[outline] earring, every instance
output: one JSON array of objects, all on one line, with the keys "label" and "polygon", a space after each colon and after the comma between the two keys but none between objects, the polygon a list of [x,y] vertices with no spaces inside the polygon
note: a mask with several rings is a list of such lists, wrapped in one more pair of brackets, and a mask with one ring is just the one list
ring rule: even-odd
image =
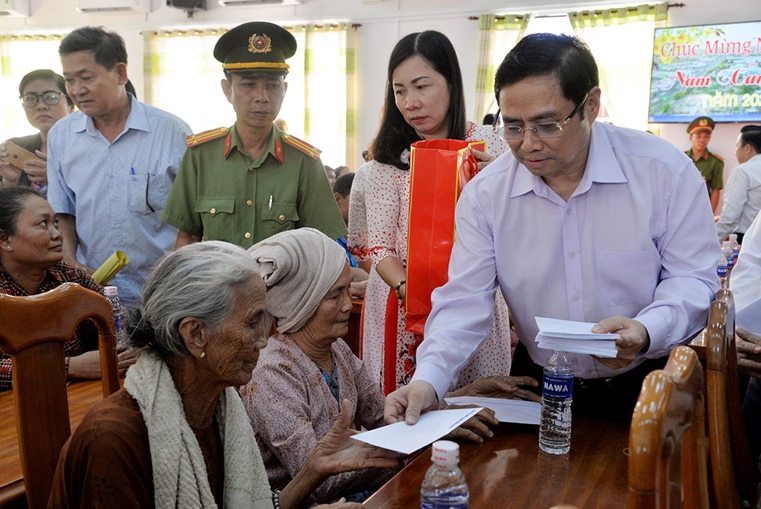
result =
[{"label": "earring", "polygon": [[202,359],[205,358],[206,354],[205,351],[202,351],[199,357]]}]

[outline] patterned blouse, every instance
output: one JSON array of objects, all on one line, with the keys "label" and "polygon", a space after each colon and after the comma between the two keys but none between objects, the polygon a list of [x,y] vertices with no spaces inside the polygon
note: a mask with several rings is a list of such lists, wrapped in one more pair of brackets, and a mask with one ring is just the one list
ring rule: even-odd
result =
[{"label": "patterned blouse", "polygon": [[[37,294],[52,290],[67,282],[77,283],[87,289],[102,293],[102,287],[97,283],[82,269],[66,262],[58,262],[47,270],[46,277],[38,289]],[[29,294],[16,283],[4,267],[0,263],[0,293],[15,296],[28,296]],[[12,378],[11,357],[0,352],[0,391],[12,389]],[[69,358],[83,353],[83,347],[80,339],[82,334],[82,324],[75,331],[71,340],[64,344],[66,359],[66,369],[68,373]]]}]

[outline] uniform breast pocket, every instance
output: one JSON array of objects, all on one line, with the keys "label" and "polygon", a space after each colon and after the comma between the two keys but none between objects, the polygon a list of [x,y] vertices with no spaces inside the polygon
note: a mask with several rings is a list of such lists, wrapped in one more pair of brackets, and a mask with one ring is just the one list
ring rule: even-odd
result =
[{"label": "uniform breast pocket", "polygon": [[263,232],[257,235],[260,238],[266,238],[280,232],[294,229],[299,219],[296,204],[285,203],[279,204],[272,204],[271,208],[267,205],[262,207],[261,215]]},{"label": "uniform breast pocket", "polygon": [[128,188],[128,193],[129,207],[132,212],[143,215],[148,215],[162,210],[166,201],[172,182],[168,175],[154,174],[143,174],[141,175],[131,175]]},{"label": "uniform breast pocket", "polygon": [[203,226],[203,237],[207,240],[221,240],[230,242],[234,242],[235,223],[234,225],[235,197],[204,197],[197,200],[195,211],[200,214]]},{"label": "uniform breast pocket", "polygon": [[654,292],[659,280],[661,267],[660,257],[656,249],[631,252],[608,251],[600,250],[596,254],[598,279],[604,302],[611,307],[629,304],[637,304],[643,307],[652,302]]}]

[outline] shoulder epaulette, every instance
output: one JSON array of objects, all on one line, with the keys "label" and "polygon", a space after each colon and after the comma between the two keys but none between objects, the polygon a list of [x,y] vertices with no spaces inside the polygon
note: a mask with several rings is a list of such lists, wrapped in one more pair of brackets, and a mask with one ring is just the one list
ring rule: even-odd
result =
[{"label": "shoulder epaulette", "polygon": [[203,132],[191,135],[186,137],[187,146],[192,147],[200,144],[220,137],[224,135],[229,131],[229,127],[222,127],[214,129],[208,130]]},{"label": "shoulder epaulette", "polygon": [[282,136],[283,141],[285,142],[314,159],[318,159],[320,154],[321,154],[321,150],[300,139],[286,133],[283,133]]},{"label": "shoulder epaulette", "polygon": [[719,160],[723,162],[724,161],[723,157],[716,154],[712,153],[713,156]]}]

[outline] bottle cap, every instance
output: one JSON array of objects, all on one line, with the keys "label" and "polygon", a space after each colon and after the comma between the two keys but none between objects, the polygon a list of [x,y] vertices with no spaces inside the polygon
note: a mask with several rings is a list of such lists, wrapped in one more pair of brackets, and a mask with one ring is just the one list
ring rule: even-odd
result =
[{"label": "bottle cap", "polygon": [[730,233],[729,236],[730,242],[738,240],[737,239],[737,234],[735,233]]},{"label": "bottle cap", "polygon": [[456,443],[451,441],[441,440],[433,443],[432,450],[432,461],[437,464],[456,465],[459,461],[459,445]]},{"label": "bottle cap", "polygon": [[103,287],[103,291],[105,296],[118,296],[118,287],[109,285],[110,286],[105,286]]}]

